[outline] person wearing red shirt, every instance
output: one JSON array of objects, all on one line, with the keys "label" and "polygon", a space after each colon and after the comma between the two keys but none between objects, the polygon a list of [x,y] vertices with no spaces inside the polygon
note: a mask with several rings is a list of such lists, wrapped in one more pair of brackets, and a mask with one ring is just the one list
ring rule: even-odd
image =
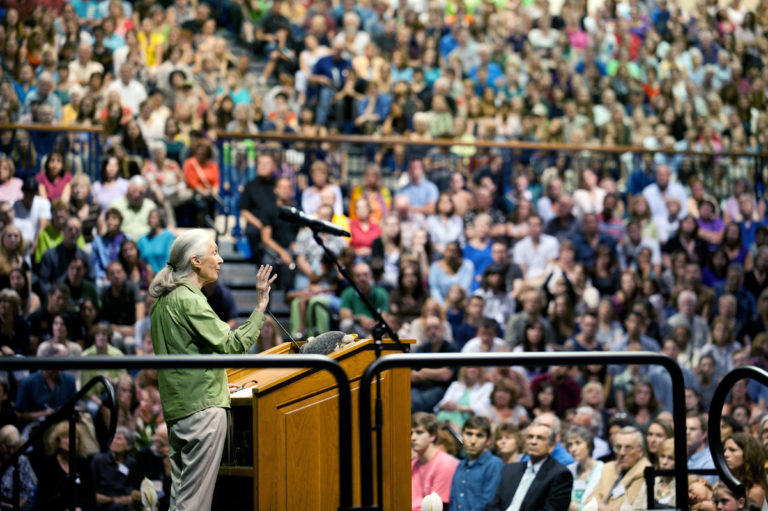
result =
[{"label": "person wearing red shirt", "polygon": [[195,211],[195,225],[201,227],[205,226],[205,214],[214,217],[214,208],[220,189],[220,172],[218,164],[212,160],[213,153],[210,144],[202,139],[195,148],[194,155],[184,161],[183,168],[184,177],[188,187],[195,192],[191,202]]},{"label": "person wearing red shirt", "polygon": [[354,249],[356,254],[361,257],[367,257],[371,255],[371,246],[374,240],[381,236],[381,229],[379,225],[371,221],[371,208],[366,198],[359,198],[354,204],[357,215],[357,219],[350,221],[350,229],[351,237],[350,246]]}]

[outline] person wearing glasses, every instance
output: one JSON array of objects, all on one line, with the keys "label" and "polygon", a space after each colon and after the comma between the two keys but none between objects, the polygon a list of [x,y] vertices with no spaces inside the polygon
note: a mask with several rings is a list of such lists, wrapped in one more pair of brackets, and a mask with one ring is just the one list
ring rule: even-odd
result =
[{"label": "person wearing glasses", "polygon": [[593,497],[598,501],[598,511],[611,510],[619,510],[625,502],[633,503],[644,486],[644,470],[650,463],[644,453],[644,437],[641,431],[632,426],[626,426],[619,430],[614,437],[614,450],[617,460],[604,464],[601,479],[585,502],[589,502]]}]

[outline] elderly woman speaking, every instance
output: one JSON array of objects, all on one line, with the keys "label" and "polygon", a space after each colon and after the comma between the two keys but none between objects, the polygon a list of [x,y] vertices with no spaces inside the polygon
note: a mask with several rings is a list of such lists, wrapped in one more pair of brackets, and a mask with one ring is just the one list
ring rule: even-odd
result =
[{"label": "elderly woman speaking", "polygon": [[[161,355],[245,354],[259,336],[274,279],[271,266],[260,266],[256,277],[257,305],[246,323],[234,331],[214,313],[201,290],[204,285],[217,280],[223,260],[211,235],[206,230],[194,229],[181,234],[172,245],[167,264],[156,276],[149,287],[149,292],[156,300],[151,315],[151,331],[155,354]],[[225,409],[231,405],[225,369],[166,369],[158,371],[159,387],[165,419],[168,423],[171,452],[171,510],[209,510],[225,440],[227,419]]]}]

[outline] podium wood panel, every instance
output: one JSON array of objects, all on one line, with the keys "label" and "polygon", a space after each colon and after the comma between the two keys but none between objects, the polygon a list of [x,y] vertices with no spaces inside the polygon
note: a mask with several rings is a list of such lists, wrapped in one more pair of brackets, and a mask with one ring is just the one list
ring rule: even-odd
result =
[{"label": "podium wood panel", "polygon": [[[334,378],[325,371],[298,368],[290,369],[227,370],[230,383],[252,386],[252,397],[234,397],[232,401],[236,444],[249,427],[252,432],[252,462],[245,466],[224,463],[219,475],[248,479],[252,473],[254,510],[289,510],[304,509],[335,510],[339,507],[338,392]],[[394,369],[381,374],[383,413],[383,467],[384,509],[410,509],[410,377],[408,369]],[[353,463],[353,504],[360,505],[360,486],[358,422],[358,396],[360,377],[367,366],[376,359],[372,340],[359,341],[332,355],[341,365],[349,377],[352,395]],[[260,355],[294,353],[291,343],[284,343]],[[395,344],[385,340],[384,354],[400,353]],[[248,416],[251,424],[242,424]],[[369,413],[375,418],[373,406]],[[373,396],[377,390],[374,381]]]}]

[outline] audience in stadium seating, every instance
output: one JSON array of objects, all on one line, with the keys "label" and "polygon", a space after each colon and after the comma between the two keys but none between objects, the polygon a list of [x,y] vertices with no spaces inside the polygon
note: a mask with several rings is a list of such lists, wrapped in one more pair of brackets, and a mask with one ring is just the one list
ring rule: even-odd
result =
[{"label": "audience in stadium seating", "polygon": [[[605,2],[362,2],[315,0],[303,6],[293,2],[83,2],[5,2],[0,11],[0,347],[6,356],[151,353],[147,284],[166,261],[171,243],[182,228],[218,228],[220,245],[237,245],[251,262],[279,266],[277,289],[290,305],[292,332],[301,334],[335,327],[369,336],[375,321],[306,230],[280,220],[276,206],[295,206],[352,233],[351,239],[322,235],[396,332],[418,340],[417,353],[655,351],[677,360],[685,378],[689,467],[712,467],[705,421],[715,388],[726,373],[747,363],[768,368],[768,243],[766,159],[760,156],[768,143],[768,21],[766,0]],[[570,466],[574,479],[569,508],[577,511],[595,495],[599,508],[649,507],[639,473],[649,460],[658,468],[669,467],[672,382],[663,369],[631,364],[600,367],[511,367],[411,370],[411,410],[442,415],[412,421],[414,509],[433,488],[448,507],[483,508],[498,488],[480,486],[473,473],[489,464],[478,440],[518,438],[514,449],[496,445],[505,461],[517,461],[532,453],[512,429],[544,422],[559,434],[550,457]],[[724,436],[726,458],[748,487],[743,497],[717,485],[714,498],[760,506],[766,489],[759,427],[768,413],[768,391],[757,382],[738,382],[724,407],[725,424],[745,430]],[[138,434],[137,457],[153,481],[167,482],[162,428],[157,428],[156,375],[146,369],[133,376],[118,372],[119,423]],[[69,372],[8,372],[0,385],[9,395],[0,417],[13,413],[22,423],[49,414],[78,384]],[[30,455],[39,483],[35,499],[26,472],[23,498],[46,510],[63,506],[66,441],[57,428],[52,458]],[[118,492],[93,490],[88,461],[75,466],[85,491],[80,507],[130,505],[138,468]],[[439,452],[438,438],[463,425],[468,435],[462,463]],[[87,405],[107,461],[103,396],[91,394]],[[688,485],[693,508],[714,509],[712,486],[703,478]],[[656,505],[675,505],[670,479],[659,476],[653,482]],[[212,295],[233,327],[239,322],[224,282]],[[430,484],[435,459],[468,479]],[[268,348],[281,336],[273,323],[271,333],[256,349]],[[327,135],[363,135],[368,139],[336,139]]]}]

